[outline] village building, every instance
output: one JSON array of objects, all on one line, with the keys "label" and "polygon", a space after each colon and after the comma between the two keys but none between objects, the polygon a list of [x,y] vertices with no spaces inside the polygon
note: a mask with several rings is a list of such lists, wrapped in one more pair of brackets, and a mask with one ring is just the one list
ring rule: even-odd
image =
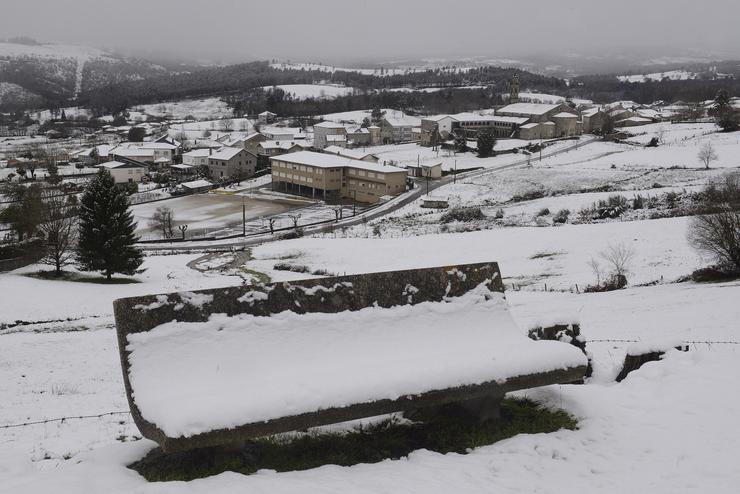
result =
[{"label": "village building", "polygon": [[308,151],[303,151],[271,158],[271,165],[273,189],[315,198],[319,197],[328,201],[338,201],[343,198],[365,203],[377,203],[385,196],[391,196],[403,193],[406,189],[407,170],[397,167],[353,159],[330,153],[320,153]]},{"label": "village building", "polygon": [[313,126],[314,139],[313,146],[316,149],[321,150],[330,145],[338,145],[342,147],[346,147],[347,137],[347,127],[343,124],[339,124],[334,122],[324,121]]},{"label": "village building", "polygon": [[142,179],[148,171],[148,166],[143,163],[137,163],[132,160],[122,161],[112,160],[114,161],[108,161],[97,166],[108,170],[112,176],[116,184],[132,182],[137,183],[142,181]]},{"label": "village building", "polygon": [[569,106],[563,103],[552,104],[532,103],[514,103],[504,106],[496,111],[496,116],[503,116],[525,118],[531,123],[540,123],[551,122],[555,124],[553,137],[562,137],[578,135],[583,131],[578,112]]},{"label": "village building", "polygon": [[189,176],[197,174],[197,167],[193,165],[183,164],[174,164],[169,166],[169,168],[173,174],[178,175],[185,176]]},{"label": "village building", "polygon": [[252,133],[234,133],[223,136],[218,140],[222,146],[235,147],[239,147],[255,152],[260,142],[267,140],[267,137],[261,133],[256,132]]},{"label": "village building", "polygon": [[420,128],[422,121],[418,118],[409,116],[397,117],[389,117],[385,116],[380,122],[381,136],[381,140],[383,144],[394,144],[408,142],[413,142],[414,138],[413,131],[414,128]]},{"label": "village building", "polygon": [[309,145],[305,142],[299,141],[273,140],[266,140],[258,143],[255,151],[258,155],[270,157],[288,153],[302,151]]},{"label": "village building", "polygon": [[168,143],[147,141],[145,142],[124,142],[109,150],[108,154],[113,160],[117,156],[129,158],[148,163],[161,165],[165,164],[172,163],[177,146]]},{"label": "village building", "polygon": [[258,114],[258,122],[263,125],[273,123],[277,118],[277,114],[274,113],[269,111],[264,111]]},{"label": "village building", "polygon": [[182,154],[182,164],[196,167],[203,166],[208,166],[208,160],[212,153],[213,152],[211,148],[205,148],[201,149],[196,149],[186,152]]},{"label": "village building", "polygon": [[179,184],[179,188],[180,188],[186,193],[197,193],[206,192],[213,188],[213,184],[209,181],[202,179],[186,182]]},{"label": "village building", "polygon": [[409,172],[409,176],[419,178],[440,179],[443,175],[442,166],[442,162],[434,162],[432,163],[422,163],[410,165],[406,167]]},{"label": "village building", "polygon": [[242,179],[252,176],[255,172],[257,164],[257,156],[242,148],[224,147],[210,154],[208,161],[208,169],[210,177],[218,180],[225,179]]},{"label": "village building", "polygon": [[363,151],[356,149],[350,149],[344,148],[337,146],[329,146],[323,150],[325,153],[329,153],[353,159],[375,163],[377,163],[379,159],[376,155],[369,152]]},{"label": "village building", "polygon": [[290,141],[307,139],[307,135],[300,127],[264,127],[260,129],[260,133],[268,140],[286,140]]},{"label": "village building", "polygon": [[84,165],[95,165],[101,162],[108,161],[108,155],[110,150],[116,146],[106,144],[102,144],[71,153],[71,159],[79,159]]}]

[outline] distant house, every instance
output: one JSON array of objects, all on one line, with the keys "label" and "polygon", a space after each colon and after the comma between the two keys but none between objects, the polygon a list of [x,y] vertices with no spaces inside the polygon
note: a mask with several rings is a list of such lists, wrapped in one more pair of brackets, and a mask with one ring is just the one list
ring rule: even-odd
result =
[{"label": "distant house", "polygon": [[407,116],[399,117],[386,117],[381,120],[380,129],[381,127],[381,139],[384,144],[409,142],[413,142],[413,128],[421,126],[421,121],[419,118]]},{"label": "distant house", "polygon": [[347,129],[345,125],[326,121],[317,124],[313,126],[314,138],[314,148],[321,150],[330,145],[339,145],[342,147],[346,147],[347,137]]},{"label": "distant house", "polygon": [[306,139],[306,135],[301,128],[295,127],[264,127],[260,129],[260,133],[268,140],[285,140],[292,141],[300,139]]},{"label": "distant house", "polygon": [[496,111],[496,116],[503,116],[524,118],[528,119],[528,123],[535,123],[542,124],[548,122],[554,123],[554,127],[547,126],[552,129],[553,135],[548,137],[558,137],[578,135],[582,132],[582,126],[579,112],[564,103],[551,104],[533,103],[514,103],[501,108]]},{"label": "distant house", "polygon": [[258,114],[258,122],[263,125],[267,124],[272,123],[276,120],[277,116],[278,115],[274,113],[269,111],[264,111]]},{"label": "distant house", "polygon": [[148,165],[141,163],[137,164],[133,161],[127,162],[112,160],[96,166],[107,169],[110,172],[114,179],[115,183],[140,182],[144,176],[148,171]]},{"label": "distant house", "polygon": [[234,133],[225,135],[218,139],[222,146],[235,147],[240,147],[254,152],[260,142],[264,142],[267,138],[260,133],[255,132],[250,134],[244,133]]},{"label": "distant house", "polygon": [[371,153],[354,149],[348,149],[337,146],[329,146],[322,150],[326,153],[334,154],[356,160],[359,160],[373,163],[377,163],[379,159],[376,155]]},{"label": "distant house", "polygon": [[209,190],[213,188],[213,184],[206,180],[200,180],[191,181],[182,183],[178,186],[188,193],[195,193],[204,192]]},{"label": "distant house", "polygon": [[87,165],[94,165],[104,161],[108,161],[108,155],[110,150],[116,146],[106,144],[103,144],[72,153],[70,158],[74,159],[77,158]]},{"label": "distant house", "polygon": [[424,178],[437,179],[443,177],[442,169],[442,165],[441,161],[436,163],[422,163],[418,165],[410,165],[406,167],[409,172],[409,176],[414,177],[420,178]]},{"label": "distant house", "polygon": [[182,154],[182,164],[196,167],[201,166],[208,166],[208,160],[212,153],[212,149],[209,148],[197,149]]},{"label": "distant house", "polygon": [[147,141],[145,142],[124,142],[109,150],[109,156],[114,158],[116,156],[125,157],[148,163],[161,165],[171,163],[178,146],[168,143]]},{"label": "distant house", "polygon": [[193,165],[183,164],[174,164],[169,166],[170,169],[174,174],[187,176],[196,174],[197,170],[197,167]]},{"label": "distant house", "polygon": [[248,151],[243,148],[228,147],[224,147],[210,154],[208,161],[209,177],[216,179],[240,179],[249,177],[255,173],[257,162],[257,156],[253,153]]},{"label": "distant house", "polygon": [[308,147],[308,144],[304,142],[288,141],[266,140],[257,144],[256,152],[258,155],[270,157],[288,153],[301,151]]}]

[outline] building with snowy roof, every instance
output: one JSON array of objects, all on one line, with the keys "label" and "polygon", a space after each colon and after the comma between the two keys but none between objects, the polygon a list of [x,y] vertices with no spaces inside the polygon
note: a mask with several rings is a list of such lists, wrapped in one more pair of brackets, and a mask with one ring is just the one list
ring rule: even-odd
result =
[{"label": "building with snowy roof", "polygon": [[328,201],[338,201],[343,198],[365,203],[377,203],[382,196],[402,194],[406,189],[407,170],[393,166],[364,161],[330,153],[320,153],[309,151],[302,151],[271,158],[272,181],[273,189],[299,195],[307,195],[313,198],[321,198]]},{"label": "building with snowy roof", "polygon": [[242,179],[252,176],[255,172],[257,164],[257,155],[240,147],[223,147],[213,152],[208,158],[208,169],[210,177],[217,180],[234,179]]},{"label": "building with snowy roof", "polygon": [[132,182],[136,183],[140,182],[144,176],[148,171],[147,165],[142,163],[137,163],[132,160],[120,161],[112,160],[101,164],[97,167],[107,169],[113,177],[116,184]]}]

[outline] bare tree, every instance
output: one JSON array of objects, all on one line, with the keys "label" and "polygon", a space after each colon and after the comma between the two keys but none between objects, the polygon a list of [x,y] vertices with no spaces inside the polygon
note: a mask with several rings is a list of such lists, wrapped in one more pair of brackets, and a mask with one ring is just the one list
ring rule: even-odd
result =
[{"label": "bare tree", "polygon": [[712,145],[711,141],[707,141],[706,143],[702,145],[698,154],[698,157],[701,162],[704,163],[706,169],[709,169],[710,163],[718,159],[718,156],[713,145]]},{"label": "bare tree", "polygon": [[601,285],[602,275],[602,269],[600,264],[597,259],[592,257],[588,264],[593,272],[596,279],[596,285],[597,287]]},{"label": "bare tree", "polygon": [[152,216],[149,220],[148,225],[149,227],[162,233],[163,238],[171,238],[174,234],[174,214],[171,208],[164,206],[162,206],[157,208]]},{"label": "bare tree", "polygon": [[42,205],[41,222],[38,229],[45,239],[45,253],[40,262],[54,267],[56,276],[60,275],[64,266],[70,264],[74,257],[74,248],[77,237],[77,208],[66,196],[56,189],[46,189],[42,194]]},{"label": "bare tree", "polygon": [[713,256],[719,267],[729,271],[740,272],[740,212],[733,211],[731,207],[727,206],[715,214],[696,216],[692,218],[689,224],[688,238],[691,245],[698,250],[705,252]]},{"label": "bare tree", "polygon": [[233,128],[233,120],[229,119],[224,119],[220,121],[220,129],[225,132],[230,132]]},{"label": "bare tree", "polygon": [[617,244],[610,244],[605,251],[602,251],[599,255],[607,264],[610,268],[610,275],[614,278],[623,278],[626,283],[627,274],[630,274],[631,264],[634,257],[634,249],[624,243],[621,242]]}]

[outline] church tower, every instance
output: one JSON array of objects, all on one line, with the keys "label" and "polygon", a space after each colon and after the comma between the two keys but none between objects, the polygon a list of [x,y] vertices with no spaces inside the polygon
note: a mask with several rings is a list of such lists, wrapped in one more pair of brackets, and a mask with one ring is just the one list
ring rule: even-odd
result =
[{"label": "church tower", "polygon": [[519,102],[519,81],[518,74],[514,74],[511,84],[509,103],[511,104]]}]

